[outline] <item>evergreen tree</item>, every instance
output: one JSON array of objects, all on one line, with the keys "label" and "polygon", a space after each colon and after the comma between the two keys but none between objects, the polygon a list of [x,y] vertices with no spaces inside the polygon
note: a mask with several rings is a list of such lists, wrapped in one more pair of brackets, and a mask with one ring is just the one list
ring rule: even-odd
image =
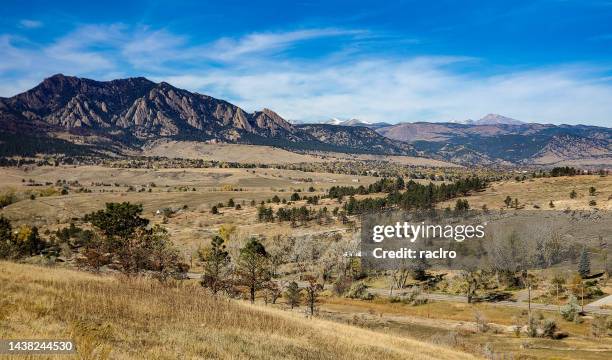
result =
[{"label": "evergreen tree", "polygon": [[581,253],[578,267],[578,271],[579,273],[583,278],[587,277],[590,273],[590,259],[589,254],[586,248],[587,247],[583,247]]},{"label": "evergreen tree", "polygon": [[455,212],[464,212],[468,211],[470,207],[467,199],[459,199],[456,201],[455,208]]},{"label": "evergreen tree", "polygon": [[395,188],[398,190],[403,190],[405,187],[405,183],[403,177],[399,176],[398,176],[395,183]]},{"label": "evergreen tree", "polygon": [[12,256],[14,251],[13,247],[14,245],[14,238],[12,226],[9,220],[3,216],[0,215],[0,259],[4,258],[8,258]]},{"label": "evergreen tree", "polygon": [[295,281],[292,281],[287,287],[286,291],[285,292],[285,299],[292,309],[295,307],[299,306],[301,299],[301,291],[298,285]]},{"label": "evergreen tree", "polygon": [[260,205],[258,208],[258,220],[261,222],[272,222],[274,219],[273,211],[271,207],[267,207],[264,205]]},{"label": "evergreen tree", "polygon": [[199,253],[201,261],[202,260],[204,269],[201,281],[202,286],[210,289],[213,294],[226,289],[229,287],[229,271],[230,257],[225,247],[223,238],[219,236],[215,236],[212,240],[210,246]]},{"label": "evergreen tree", "polygon": [[147,226],[150,221],[139,216],[142,214],[143,208],[141,204],[132,204],[128,202],[122,203],[106,203],[106,208],[102,210],[85,215],[85,220],[91,222],[91,224],[102,231],[109,239],[117,237],[124,241],[133,235],[136,229]]},{"label": "evergreen tree", "polygon": [[239,283],[249,289],[250,301],[254,304],[256,292],[261,289],[271,277],[268,258],[269,258],[264,246],[253,237],[244,247],[240,249],[240,254],[237,264],[236,275],[237,273]]}]

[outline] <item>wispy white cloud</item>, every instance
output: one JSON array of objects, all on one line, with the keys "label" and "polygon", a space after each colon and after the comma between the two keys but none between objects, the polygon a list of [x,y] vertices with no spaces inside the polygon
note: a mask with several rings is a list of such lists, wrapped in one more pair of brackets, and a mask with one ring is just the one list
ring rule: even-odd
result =
[{"label": "wispy white cloud", "polygon": [[33,20],[27,19],[22,19],[19,23],[20,27],[24,28],[31,29],[39,28],[43,26],[43,23],[40,21]]},{"label": "wispy white cloud", "polygon": [[598,75],[587,68],[573,67],[550,69],[538,69],[483,77],[475,73],[465,74],[454,72],[451,65],[457,60],[422,57],[402,60],[376,59],[364,59],[317,69],[297,64],[293,68],[280,71],[263,71],[238,74],[223,70],[207,74],[169,77],[165,80],[185,87],[236,99],[238,103],[250,110],[266,106],[274,109],[287,118],[305,120],[324,120],[330,117],[350,118],[355,117],[371,121],[442,121],[478,118],[488,113],[495,112],[533,122],[609,124],[612,107],[609,101],[612,91],[610,83],[596,81]]},{"label": "wispy white cloud", "polygon": [[[9,96],[33,86],[46,76],[59,72],[102,79],[129,76],[147,76],[158,81],[166,81],[180,87],[229,100],[248,110],[270,107],[289,119],[315,121],[335,117],[346,118],[355,117],[370,121],[443,121],[475,118],[493,112],[528,121],[560,123],[585,123],[609,125],[612,108],[612,85],[609,78],[610,68],[588,64],[570,64],[491,73],[485,60],[462,56],[401,55],[352,45],[363,42],[394,41],[390,36],[382,39],[367,31],[323,28],[247,34],[236,38],[223,38],[207,43],[196,43],[188,36],[161,29],[110,24],[82,26],[50,43],[38,44],[14,35],[0,35],[0,95]],[[299,48],[304,42],[318,39],[332,41],[332,50],[313,61],[291,56],[289,51]],[[415,46],[419,40],[402,41],[405,46]]]},{"label": "wispy white cloud", "polygon": [[254,55],[273,52],[285,49],[296,43],[308,40],[330,37],[363,35],[367,32],[360,30],[350,30],[330,28],[324,29],[311,29],[283,32],[252,33],[237,39],[231,38],[222,38],[216,41],[210,48],[211,52],[210,56],[222,60],[233,60],[242,56],[249,55]]}]

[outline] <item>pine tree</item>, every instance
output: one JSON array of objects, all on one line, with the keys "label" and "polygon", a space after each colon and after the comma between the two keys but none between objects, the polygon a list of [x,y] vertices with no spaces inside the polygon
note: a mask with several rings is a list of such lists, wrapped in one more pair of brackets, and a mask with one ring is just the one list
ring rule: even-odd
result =
[{"label": "pine tree", "polygon": [[228,252],[226,251],[223,238],[219,236],[215,236],[212,240],[210,246],[199,253],[200,257],[203,263],[204,272],[200,284],[204,287],[209,288],[213,294],[215,294],[222,290],[227,289],[229,284],[229,269],[230,257]]},{"label": "pine tree", "polygon": [[586,247],[583,247],[581,252],[579,264],[578,269],[579,274],[584,278],[588,276],[590,273],[590,259],[588,251],[587,251]]},{"label": "pine tree", "polygon": [[395,185],[397,190],[403,190],[405,187],[405,183],[403,178],[404,177],[398,176],[396,180]]},{"label": "pine tree", "polygon": [[295,307],[299,306],[301,299],[301,291],[298,285],[295,281],[292,281],[287,287],[287,289],[285,293],[285,297],[288,305],[289,304],[292,310]]},{"label": "pine tree", "polygon": [[240,254],[238,259],[236,272],[238,277],[239,283],[249,289],[251,303],[254,303],[256,292],[262,288],[270,278],[271,274],[269,268],[269,257],[263,245],[254,238],[252,238],[244,247],[240,249]]}]

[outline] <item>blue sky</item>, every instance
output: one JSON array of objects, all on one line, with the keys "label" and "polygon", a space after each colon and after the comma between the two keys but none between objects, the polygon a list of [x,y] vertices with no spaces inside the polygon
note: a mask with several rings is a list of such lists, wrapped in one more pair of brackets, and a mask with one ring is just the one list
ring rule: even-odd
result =
[{"label": "blue sky", "polygon": [[277,1],[245,2],[226,0],[222,1],[141,1],[101,2],[66,1],[52,5],[43,1],[5,1],[0,12],[0,96],[10,96],[30,88],[52,74],[61,73],[103,80],[133,76],[145,76],[156,81],[166,81],[176,86],[228,100],[250,111],[268,107],[290,120],[321,121],[334,117],[390,122],[477,119],[488,113],[497,113],[527,121],[553,123],[582,123],[608,126],[612,125],[612,0],[587,1],[559,0],[525,1],[399,1],[395,2],[323,1]]}]

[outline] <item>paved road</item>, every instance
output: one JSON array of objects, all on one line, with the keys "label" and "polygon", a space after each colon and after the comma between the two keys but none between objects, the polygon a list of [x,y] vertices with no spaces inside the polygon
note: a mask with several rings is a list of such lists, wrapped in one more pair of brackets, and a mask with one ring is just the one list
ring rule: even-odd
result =
[{"label": "paved road", "polygon": [[[430,293],[422,293],[421,295],[429,300],[453,302],[467,303],[467,297],[458,295],[453,295]],[[584,306],[584,311],[588,313],[612,315],[612,309],[602,309],[598,306],[609,303],[597,304],[602,300],[607,299],[611,305],[612,303],[612,295],[605,298]],[[527,309],[529,308],[529,303],[524,301],[499,301],[497,302],[487,302],[487,304],[498,306],[503,306]],[[531,302],[531,309],[535,310],[558,311],[559,307],[556,305],[536,303]],[[389,289],[371,288],[367,289],[372,293],[381,296],[389,296]],[[401,294],[402,291],[395,291],[394,295]]]},{"label": "paved road", "polygon": [[[584,312],[595,314],[612,315],[612,309],[603,309],[599,307],[602,305],[612,305],[612,295],[609,296],[584,306]],[[453,295],[433,293],[421,293],[421,295],[429,300],[462,303],[467,303],[467,297],[458,295]],[[495,306],[502,306],[527,309],[529,308],[528,302],[522,301],[499,301],[497,302],[488,302],[486,303]],[[536,303],[531,303],[531,309],[535,310],[552,311],[558,311],[559,307],[556,305]],[[368,288],[368,291],[376,295],[383,297],[389,296],[389,290],[380,288]],[[187,273],[188,278],[193,279],[199,279],[202,274],[194,273]],[[307,286],[307,282],[297,281],[298,284],[301,288]],[[402,294],[406,290],[394,290],[393,295]],[[332,285],[326,285],[325,288],[330,289]]]},{"label": "paved road", "polygon": [[590,306],[595,306],[599,307],[607,305],[608,306],[612,306],[612,295],[609,295],[609,296],[602,298],[596,301],[589,304],[587,305]]}]

